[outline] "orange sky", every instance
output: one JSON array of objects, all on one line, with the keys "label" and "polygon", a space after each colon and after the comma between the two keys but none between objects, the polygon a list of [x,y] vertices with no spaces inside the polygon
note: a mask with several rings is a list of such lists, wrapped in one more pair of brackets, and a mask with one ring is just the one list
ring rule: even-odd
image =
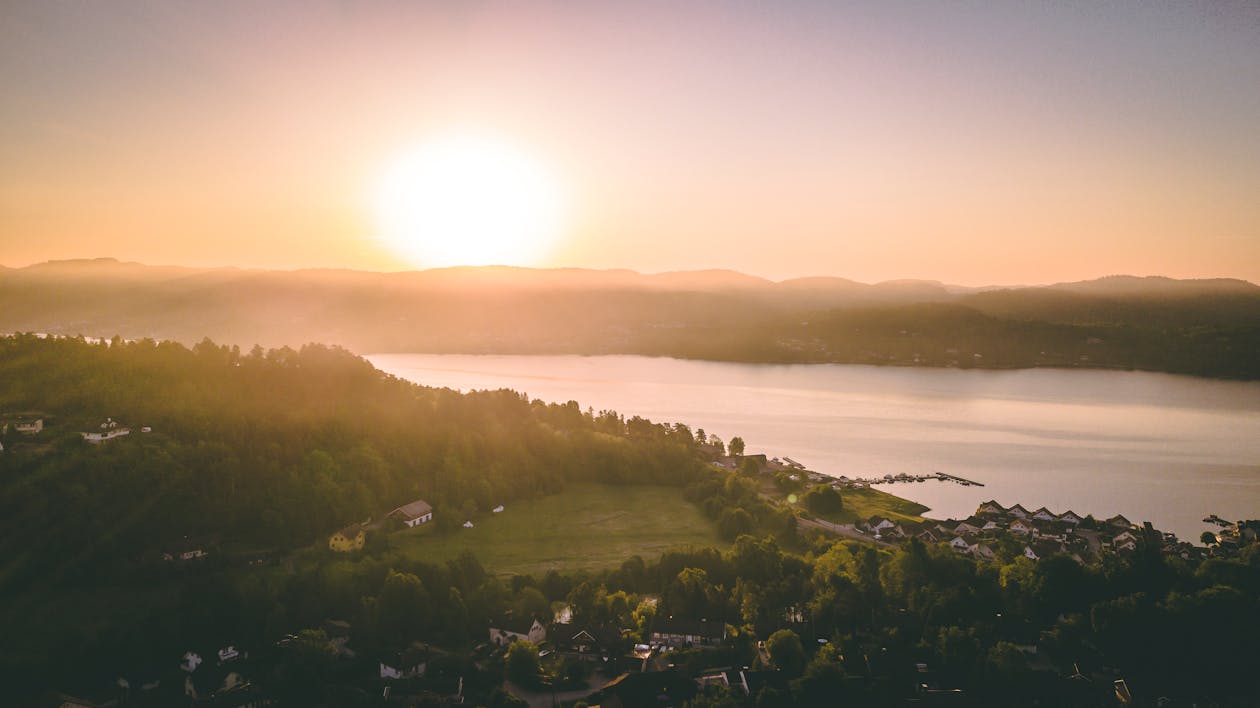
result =
[{"label": "orange sky", "polygon": [[866,281],[911,277],[969,284],[1052,282],[1120,273],[1260,278],[1260,7],[1241,3],[1163,5],[1129,0],[1100,7],[1026,4],[997,11],[981,2],[361,3],[5,3],[0,18],[0,265],[17,266],[49,259],[107,256],[150,263],[271,267],[412,268],[377,242],[370,190],[385,164],[406,147],[452,130],[488,135],[534,156],[565,185],[569,209],[560,244],[535,265],[631,268],[646,271],[723,267],[774,278],[831,274]]}]

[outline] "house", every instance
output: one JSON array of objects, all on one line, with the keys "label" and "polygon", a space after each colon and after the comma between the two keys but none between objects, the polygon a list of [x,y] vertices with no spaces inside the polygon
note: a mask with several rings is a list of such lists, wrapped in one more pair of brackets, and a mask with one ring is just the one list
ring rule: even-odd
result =
[{"label": "house", "polygon": [[506,509],[503,505],[498,505],[492,509],[492,513],[496,514],[501,513]]},{"label": "house", "polygon": [[1116,535],[1112,540],[1113,546],[1117,543],[1126,542],[1131,540],[1136,542],[1137,536],[1130,531],[1125,531]]},{"label": "house", "polygon": [[916,536],[920,541],[927,545],[933,545],[939,542],[939,537],[930,529],[928,529],[923,531]]},{"label": "house", "polygon": [[1106,520],[1106,523],[1111,526],[1118,528],[1127,529],[1132,527],[1133,525],[1129,520],[1121,515],[1117,515]]},{"label": "house", "polygon": [[716,646],[725,638],[725,624],[719,621],[695,620],[670,617],[656,619],[650,634],[650,643],[676,648],[691,646]]},{"label": "house", "polygon": [[427,669],[428,647],[418,642],[413,642],[407,649],[392,654],[379,660],[379,678],[387,680],[396,680],[423,677]]},{"label": "house", "polygon": [[1034,517],[1032,524],[1036,536],[1061,541],[1066,541],[1068,530],[1067,526],[1056,521],[1045,521]]},{"label": "house", "polygon": [[989,500],[980,505],[976,513],[979,515],[985,514],[992,515],[1004,515],[1008,511],[994,500]]},{"label": "house", "polygon": [[389,512],[388,516],[400,519],[408,527],[414,527],[420,524],[430,522],[433,516],[433,511],[431,506],[423,500],[417,500],[399,507]]},{"label": "house", "polygon": [[1044,506],[1033,513],[1032,518],[1041,521],[1053,521],[1057,520],[1057,516],[1051,512]]},{"label": "house", "polygon": [[592,625],[575,628],[569,625],[558,625],[554,631],[560,635],[557,647],[563,651],[586,656],[601,655],[606,657],[615,653],[620,653],[629,646],[628,641],[623,642],[620,630],[611,625]]},{"label": "house", "polygon": [[489,626],[489,638],[491,643],[500,646],[506,646],[517,640],[523,640],[532,642],[536,644],[546,638],[546,631],[543,625],[536,619],[507,617]]},{"label": "house", "polygon": [[92,444],[100,444],[106,441],[131,434],[130,429],[125,427],[117,427],[116,423],[111,421],[109,424],[101,424],[104,429],[102,432],[80,432],[83,439]]},{"label": "house", "polygon": [[474,528],[474,524],[471,520],[467,520],[462,524],[463,528],[470,528],[468,529]]},{"label": "house", "polygon": [[1083,517],[1081,517],[1069,509],[1058,517],[1058,521],[1076,525],[1080,524],[1083,520]]},{"label": "house", "polygon": [[25,435],[35,435],[43,431],[44,425],[42,418],[38,418],[31,420],[20,420],[13,423],[15,432]]},{"label": "house", "polygon": [[969,549],[971,554],[978,559],[989,561],[996,560],[996,555],[994,551],[986,545],[982,543],[977,543]]},{"label": "house", "polygon": [[1061,544],[1045,541],[1033,541],[1024,547],[1023,555],[1033,561],[1038,561],[1051,556],[1062,553],[1064,550]]},{"label": "house", "polygon": [[994,532],[1002,529],[1002,525],[996,520],[991,519],[985,523],[981,530],[985,532]]},{"label": "house", "polygon": [[954,534],[964,535],[962,534],[975,535],[981,532],[981,527],[974,525],[966,521],[962,521],[953,530]]},{"label": "house", "polygon": [[876,516],[872,516],[867,521],[868,526],[875,534],[880,534],[887,530],[896,527],[895,523],[882,517]]},{"label": "house", "polygon": [[1112,546],[1115,551],[1119,552],[1124,551],[1129,552],[1137,550],[1137,536],[1127,531],[1118,535],[1112,539]]},{"label": "house", "polygon": [[1033,516],[1018,503],[1007,509],[1007,513],[1021,520],[1025,520]]},{"label": "house", "polygon": [[950,545],[955,551],[962,552],[968,552],[974,544],[974,539],[970,539],[960,535],[955,537],[950,541]]},{"label": "house", "polygon": [[1028,521],[1018,517],[1015,521],[1011,522],[1009,528],[1010,532],[1025,535],[1031,535],[1034,530],[1034,526]]},{"label": "house", "polygon": [[361,524],[356,523],[339,530],[330,537],[328,545],[330,549],[336,552],[350,552],[363,549],[365,541],[365,532]]}]

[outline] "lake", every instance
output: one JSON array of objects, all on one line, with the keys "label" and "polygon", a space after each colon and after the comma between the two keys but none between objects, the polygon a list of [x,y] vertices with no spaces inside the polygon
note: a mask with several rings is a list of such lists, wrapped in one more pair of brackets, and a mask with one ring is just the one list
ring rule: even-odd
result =
[{"label": "lake", "polygon": [[966,517],[984,500],[1106,517],[1120,512],[1135,522],[1146,520],[1193,543],[1208,526],[1200,520],[1212,512],[1227,519],[1260,518],[1260,383],[1211,380],[1157,373],[1040,369],[1004,371],[859,366],[742,364],[631,356],[512,356],[385,354],[366,357],[381,370],[421,384],[463,390],[510,388],[547,401],[577,400],[584,408],[609,409],[662,422],[681,422],[727,439],[738,434],[747,442],[747,451],[790,457],[823,474],[865,477],[939,471],[982,482],[983,488],[934,481],[880,486],[886,491],[926,504],[935,518]]}]

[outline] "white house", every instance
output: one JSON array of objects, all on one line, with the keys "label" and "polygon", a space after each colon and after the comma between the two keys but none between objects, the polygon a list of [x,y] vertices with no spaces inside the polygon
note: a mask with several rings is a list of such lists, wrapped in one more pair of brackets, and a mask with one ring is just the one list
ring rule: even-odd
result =
[{"label": "white house", "polygon": [[994,500],[983,502],[977,511],[978,514],[995,514],[999,515],[1004,514],[1008,511]]},{"label": "white house", "polygon": [[131,433],[130,429],[125,427],[117,427],[116,423],[111,422],[110,424],[102,424],[103,431],[99,432],[81,432],[80,435],[88,442],[94,444],[99,444],[112,439],[128,435]]},{"label": "white house", "polygon": [[867,521],[873,532],[881,533],[896,526],[895,523],[887,519],[880,517],[873,517]]},{"label": "white house", "polygon": [[1113,544],[1122,542],[1130,540],[1136,541],[1136,536],[1130,531],[1124,531],[1117,535],[1113,539]]},{"label": "white house", "polygon": [[1007,509],[1007,513],[1019,519],[1027,519],[1032,515],[1018,503]]},{"label": "white house", "polygon": [[1033,519],[1044,521],[1053,521],[1057,519],[1056,515],[1055,515],[1043,506],[1033,514]]},{"label": "white house", "polygon": [[423,500],[417,500],[399,507],[389,512],[388,516],[401,519],[406,526],[412,527],[431,521],[433,514],[432,508],[428,503]]},{"label": "white house", "polygon": [[1110,518],[1105,522],[1114,527],[1127,529],[1131,527],[1132,523],[1126,518],[1121,515],[1117,515]]},{"label": "white house", "polygon": [[1076,525],[1080,524],[1083,520],[1083,518],[1073,512],[1073,511],[1069,510],[1058,517],[1059,521]]},{"label": "white house", "polygon": [[426,668],[426,662],[409,663],[395,659],[392,659],[388,662],[383,661],[379,662],[379,678],[388,680],[397,679],[406,679],[424,676]]},{"label": "white house", "polygon": [[414,642],[406,650],[393,654],[379,662],[379,675],[381,679],[406,679],[424,676],[426,671],[427,647],[419,642]]},{"label": "white house", "polygon": [[518,640],[526,640],[536,644],[546,638],[546,631],[543,625],[536,619],[526,619],[506,618],[489,627],[489,637],[491,642],[500,646],[504,646]]},{"label": "white house", "polygon": [[961,552],[965,552],[969,550],[972,545],[968,540],[961,536],[955,536],[950,542],[950,546],[955,550]]},{"label": "white house", "polygon": [[44,427],[42,418],[38,418],[33,420],[24,420],[15,422],[14,427],[15,431],[24,435],[35,435],[42,431]]},{"label": "white house", "polygon": [[503,512],[506,508],[502,505],[498,505],[492,509],[492,513],[493,513],[497,514]]},{"label": "white house", "polygon": [[970,551],[974,557],[982,560],[991,561],[995,559],[996,555],[993,550],[983,543],[978,543],[971,547]]},{"label": "white house", "polygon": [[1017,519],[1010,524],[1009,528],[1011,532],[1021,534],[1030,535],[1033,533],[1034,529],[1033,525],[1024,519]]},{"label": "white house", "polygon": [[474,528],[474,524],[471,520],[467,520],[462,524],[463,528]]},{"label": "white house", "polygon": [[649,639],[651,644],[663,645],[675,648],[690,646],[710,646],[719,644],[725,639],[725,623],[718,621],[692,620],[672,617],[656,618]]},{"label": "white house", "polygon": [[981,530],[981,528],[965,521],[959,523],[953,530],[954,533],[959,534],[978,534]]}]

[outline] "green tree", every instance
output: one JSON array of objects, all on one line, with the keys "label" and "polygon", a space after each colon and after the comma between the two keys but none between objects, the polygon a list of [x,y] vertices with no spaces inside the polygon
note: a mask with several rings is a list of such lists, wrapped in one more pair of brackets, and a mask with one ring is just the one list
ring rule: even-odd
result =
[{"label": "green tree", "polygon": [[731,438],[728,447],[729,453],[734,456],[743,456],[745,449],[745,441],[740,437],[736,436]]},{"label": "green tree", "polygon": [[516,640],[510,646],[505,657],[505,667],[508,678],[514,682],[529,686],[537,685],[541,671],[541,666],[536,645],[526,640]]},{"label": "green tree", "polygon": [[770,635],[766,642],[766,648],[770,655],[774,666],[787,675],[794,677],[800,675],[805,665],[805,652],[799,636],[791,630],[783,629]]},{"label": "green tree", "polygon": [[842,498],[839,492],[829,485],[819,484],[807,491],[803,498],[804,505],[814,513],[823,514],[835,513],[841,511],[843,507]]}]

